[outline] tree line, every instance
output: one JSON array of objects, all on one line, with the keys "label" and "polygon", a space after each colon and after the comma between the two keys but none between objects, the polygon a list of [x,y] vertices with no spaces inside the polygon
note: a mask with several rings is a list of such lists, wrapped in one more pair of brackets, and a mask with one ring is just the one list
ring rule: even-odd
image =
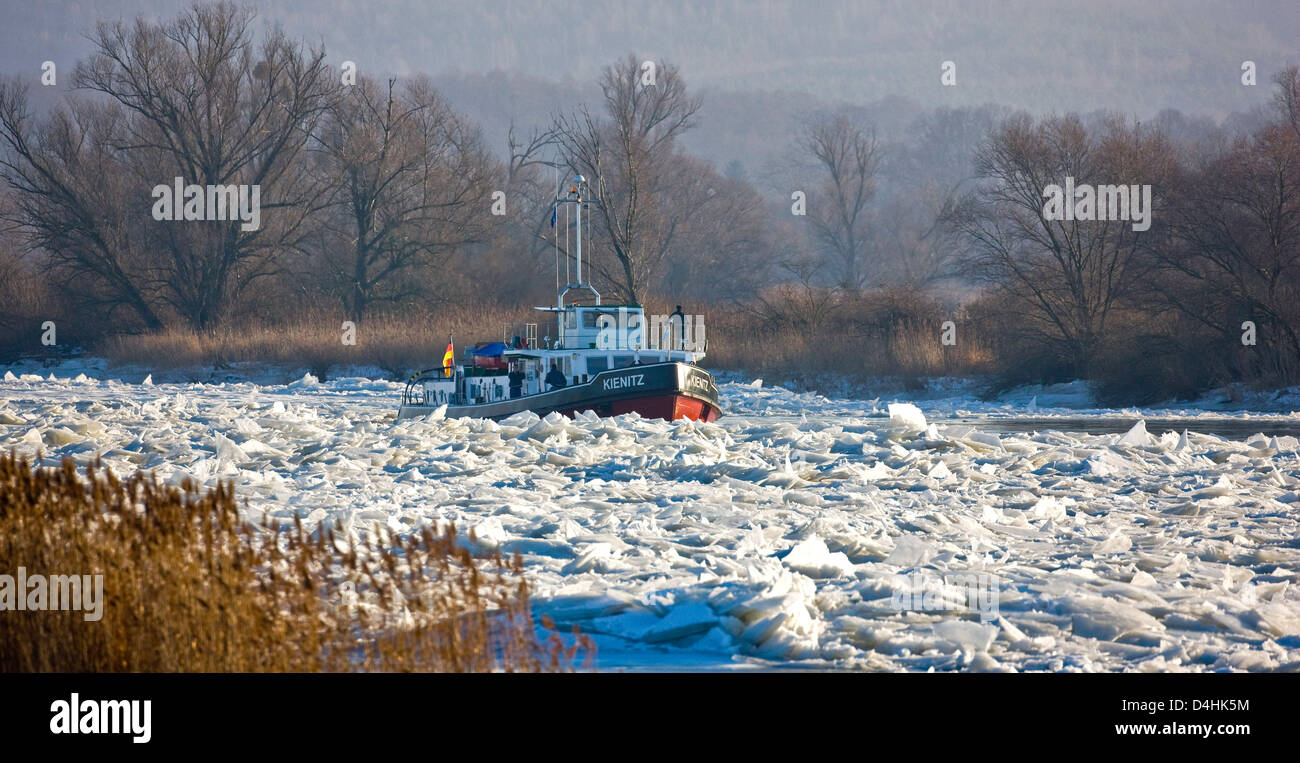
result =
[{"label": "tree line", "polygon": [[[327,65],[325,52],[258,22],[248,6],[200,3],[171,20],[98,23],[92,34],[95,52],[75,67],[72,91],[49,113],[37,113],[17,76],[0,82],[0,278],[0,323],[14,336],[31,336],[35,316],[67,315],[85,337],[183,327],[199,332],[250,321],[281,321],[315,308],[359,323],[374,315],[423,314],[478,300],[521,305],[549,299],[575,248],[573,225],[549,206],[561,183],[577,173],[591,181],[584,247],[590,279],[609,297],[629,302],[697,302],[747,313],[763,326],[794,327],[810,335],[888,330],[902,321],[958,324],[958,338],[976,335],[997,349],[996,369],[1007,383],[1087,378],[1124,387],[1131,394],[1182,393],[1234,380],[1295,384],[1300,371],[1300,76],[1293,67],[1274,77],[1274,99],[1245,126],[1209,125],[1169,113],[1147,125],[1115,114],[1032,116],[992,107],[935,110],[916,120],[906,139],[881,137],[863,111],[850,105],[806,114],[776,161],[752,174],[734,163],[723,170],[682,148],[682,137],[698,123],[701,104],[676,65],[628,56],[608,64],[597,77],[598,99],[557,112],[548,124],[509,130],[507,145],[493,151],[480,127],[453,108],[426,77],[379,79]],[[259,187],[259,225],[239,219],[156,219],[157,189],[176,180],[202,188]],[[1044,207],[1046,190],[1067,180],[1076,186],[1146,189],[1150,227],[1139,230],[1130,219],[1055,219]]]}]

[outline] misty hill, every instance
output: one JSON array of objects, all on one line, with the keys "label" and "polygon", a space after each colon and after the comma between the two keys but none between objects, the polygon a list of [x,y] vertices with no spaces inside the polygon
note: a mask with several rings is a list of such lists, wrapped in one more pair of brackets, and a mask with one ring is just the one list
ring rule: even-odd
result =
[{"label": "misty hill", "polygon": [[[560,4],[546,0],[464,0],[365,2],[350,0],[281,0],[257,4],[264,18],[281,23],[291,35],[324,42],[333,61],[353,60],[368,74],[513,72],[552,82],[591,82],[604,64],[629,52],[679,63],[694,89],[795,92],[822,99],[868,104],[889,96],[901,96],[925,108],[996,103],[1037,112],[1109,108],[1149,117],[1164,107],[1219,116],[1253,107],[1260,99],[1238,80],[1242,60],[1255,60],[1265,86],[1269,75],[1298,58],[1294,43],[1300,28],[1300,5],[1290,0],[1251,0],[1229,3],[1200,0],[1099,0],[1087,3],[998,2],[962,0],[827,0],[813,4],[760,0],[721,0],[709,4],[688,0],[577,0]],[[37,71],[42,60],[72,63],[90,49],[84,35],[96,18],[169,17],[188,4],[180,0],[111,0],[94,3],[54,0],[8,6],[0,64],[3,72]],[[940,87],[940,63],[945,60],[957,62],[957,87]]]}]

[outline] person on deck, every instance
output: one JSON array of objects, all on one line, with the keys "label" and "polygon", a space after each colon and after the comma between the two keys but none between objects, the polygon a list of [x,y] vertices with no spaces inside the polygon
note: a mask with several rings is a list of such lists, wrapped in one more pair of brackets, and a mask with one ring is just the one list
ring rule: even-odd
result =
[{"label": "person on deck", "polygon": [[546,383],[553,389],[558,389],[567,386],[567,381],[565,376],[559,369],[554,361],[552,361],[550,370],[545,378]]},{"label": "person on deck", "polygon": [[513,363],[510,371],[508,377],[509,390],[511,398],[517,398],[521,396],[525,376],[518,363]]},{"label": "person on deck", "polygon": [[668,350],[678,350],[685,349],[684,344],[684,316],[681,305],[676,305],[676,310],[669,316],[669,328],[671,335]]}]

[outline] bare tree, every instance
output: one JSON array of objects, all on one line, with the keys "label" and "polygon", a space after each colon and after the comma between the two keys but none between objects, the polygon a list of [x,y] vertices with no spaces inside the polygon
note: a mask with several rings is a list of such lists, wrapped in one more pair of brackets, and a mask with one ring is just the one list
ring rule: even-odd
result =
[{"label": "bare tree", "polygon": [[1248,137],[1239,138],[1182,174],[1173,210],[1172,242],[1158,253],[1163,277],[1160,298],[1232,345],[1238,346],[1244,320],[1256,324],[1260,361],[1253,373],[1289,384],[1300,378],[1300,99],[1300,77],[1294,67],[1276,76],[1275,118]]},{"label": "bare tree", "polygon": [[675,235],[675,250],[665,259],[661,277],[652,283],[665,295],[673,295],[674,302],[684,299],[699,301],[741,303],[751,298],[770,280],[774,253],[767,209],[762,198],[747,182],[724,177],[704,160],[682,155],[670,162],[672,197],[664,203],[677,207],[682,221]]},{"label": "bare tree", "polygon": [[489,200],[496,171],[477,130],[454,112],[423,77],[399,89],[391,79],[384,88],[364,77],[333,106],[320,135],[326,172],[336,191],[338,251],[324,257],[332,268],[330,277],[350,318],[360,320],[373,305],[400,301],[432,293],[430,288],[453,254],[485,238],[490,222]]},{"label": "bare tree", "polygon": [[279,256],[298,248],[307,231],[306,220],[319,204],[321,192],[298,161],[336,86],[320,49],[307,51],[274,28],[255,41],[251,9],[220,3],[195,6],[170,22],[100,23],[92,39],[97,50],[74,73],[76,87],[105,96],[125,111],[119,150],[129,156],[137,175],[156,184],[169,184],[175,176],[198,186],[248,185],[260,187],[262,219],[258,230],[244,230],[240,219],[167,222],[152,226],[158,248],[168,256],[160,260],[164,299],[195,328],[209,328],[248,284],[279,271]]},{"label": "bare tree", "polygon": [[835,263],[834,267],[839,287],[857,292],[872,279],[872,271],[867,261],[870,237],[868,206],[875,192],[875,177],[879,164],[879,146],[873,131],[857,124],[844,113],[816,118],[808,124],[802,139],[802,149],[813,161],[815,170],[822,176],[820,184],[808,197],[808,218],[816,241],[823,255]]},{"label": "bare tree", "polygon": [[[512,121],[507,134],[507,179],[508,195],[514,205],[505,222],[505,227],[512,246],[524,246],[531,253],[534,266],[548,265],[553,258],[557,266],[562,253],[555,227],[550,224],[551,207],[556,193],[559,171],[568,169],[556,155],[559,139],[553,127],[533,130],[526,138],[520,138]],[[516,264],[512,270],[517,273],[524,271]],[[550,270],[540,266],[539,270]]]},{"label": "bare tree", "polygon": [[1277,87],[1274,96],[1274,106],[1276,111],[1296,136],[1300,139],[1300,67],[1290,66],[1285,68],[1274,76],[1273,80]]},{"label": "bare tree", "polygon": [[945,212],[953,202],[952,190],[928,186],[910,189],[910,193],[895,197],[880,205],[869,217],[870,225],[868,250],[881,259],[875,267],[877,284],[897,285],[913,291],[924,290],[954,276],[954,235],[945,221]]},{"label": "bare tree", "polygon": [[604,102],[605,119],[594,117],[585,106],[575,114],[556,117],[555,132],[570,168],[590,180],[594,205],[592,217],[599,229],[598,248],[590,264],[626,301],[639,303],[675,242],[675,235],[686,218],[699,211],[697,207],[671,204],[671,163],[675,157],[675,139],[692,125],[700,101],[689,96],[678,68],[665,62],[655,67],[653,83],[647,83],[641,61],[634,54],[606,68],[599,82]]},{"label": "bare tree", "polygon": [[117,150],[126,116],[118,104],[75,102],[56,109],[46,122],[37,123],[28,110],[26,88],[15,81],[0,83],[0,137],[5,149],[0,155],[0,174],[13,192],[12,204],[6,206],[6,221],[14,233],[24,235],[28,247],[48,257],[51,277],[73,302],[95,310],[95,315],[111,317],[119,309],[124,309],[146,329],[160,329],[163,324],[156,305],[158,273],[148,256],[150,245],[139,220],[148,214],[149,191],[139,183],[129,161]]},{"label": "bare tree", "polygon": [[1086,377],[1104,339],[1111,316],[1142,282],[1144,254],[1160,234],[1158,229],[1146,233],[1135,231],[1129,220],[1055,220],[1044,216],[1044,194],[1049,185],[1061,185],[1069,175],[1079,184],[1150,184],[1157,193],[1170,179],[1174,154],[1160,133],[1108,119],[1104,133],[1090,136],[1077,116],[1046,119],[1036,125],[1028,116],[1020,115],[1004,121],[977,155],[977,168],[984,182],[953,207],[951,219],[967,245],[968,264],[973,274],[999,288],[1019,312],[1020,327],[1055,348],[1076,374]]},{"label": "bare tree", "polygon": [[879,285],[898,285],[909,291],[930,289],[945,283],[955,283],[960,274],[956,254],[959,248],[952,228],[946,224],[947,212],[956,201],[964,185],[973,179],[973,157],[998,121],[995,107],[988,106],[973,108],[941,108],[920,115],[908,127],[908,140],[880,146],[879,190],[871,204],[868,248]]}]

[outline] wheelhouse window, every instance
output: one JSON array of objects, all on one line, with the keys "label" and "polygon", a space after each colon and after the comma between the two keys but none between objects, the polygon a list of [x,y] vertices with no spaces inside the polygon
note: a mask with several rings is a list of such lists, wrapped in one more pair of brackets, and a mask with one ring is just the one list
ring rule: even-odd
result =
[{"label": "wheelhouse window", "polygon": [[582,311],[583,319],[583,327],[587,329],[601,328],[600,319],[603,316],[609,316],[611,320],[616,320],[614,314],[605,311],[597,310],[586,310]]}]

